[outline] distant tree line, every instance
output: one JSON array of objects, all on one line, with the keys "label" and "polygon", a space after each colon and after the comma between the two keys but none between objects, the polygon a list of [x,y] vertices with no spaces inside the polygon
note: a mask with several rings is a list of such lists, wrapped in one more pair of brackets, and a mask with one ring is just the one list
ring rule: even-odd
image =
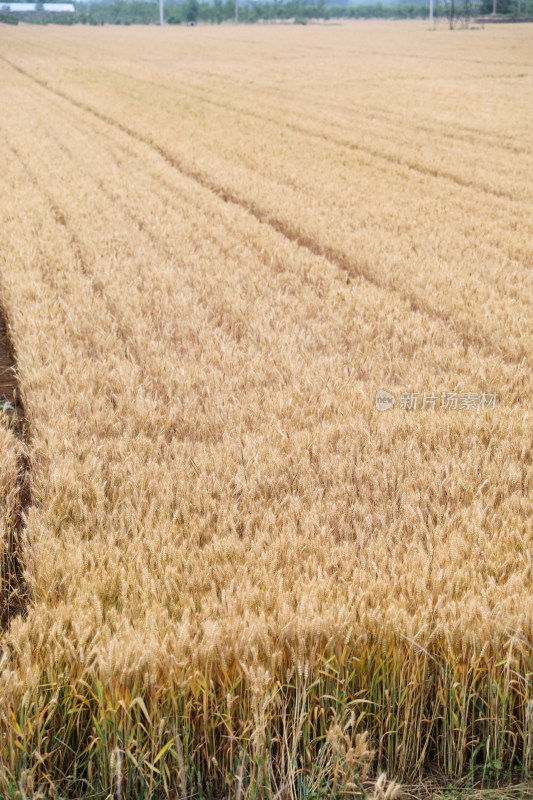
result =
[{"label": "distant tree line", "polygon": [[[324,20],[342,18],[405,18],[428,17],[428,4],[418,3],[403,3],[393,6],[378,4],[374,5],[344,6],[337,5],[327,6],[319,0],[318,4],[312,5],[302,0],[273,0],[269,2],[256,2],[239,5],[239,20],[244,23],[252,23],[262,20],[286,20],[293,19],[304,24],[310,20]],[[157,23],[159,19],[158,5],[152,2],[115,0],[114,4],[92,3],[87,8],[80,5],[77,15],[78,21],[99,24],[111,23],[116,24]],[[199,0],[185,0],[180,3],[165,1],[165,21],[170,24],[193,22],[221,23],[235,18],[235,0],[214,0],[210,3]]]},{"label": "distant tree line", "polygon": [[[242,23],[253,23],[262,20],[292,20],[298,25],[313,20],[382,18],[387,19],[427,19],[429,15],[429,2],[401,2],[396,4],[328,5],[322,0],[269,0],[265,2],[240,2],[239,18]],[[109,2],[75,3],[76,13],[47,13],[41,10],[25,15],[18,15],[2,10],[2,4],[0,0],[0,22],[17,24],[19,18],[34,24],[76,24],[105,25],[159,24],[159,4],[151,0],[116,0]],[[235,0],[214,0],[210,2],[199,0],[184,0],[180,2],[165,1],[164,17],[167,24],[182,24],[204,22],[216,24],[235,19]],[[494,0],[440,0],[434,4],[435,18],[447,18],[451,24],[469,20],[475,16],[492,14]],[[497,13],[517,16],[518,0],[497,0]],[[533,0],[520,0],[520,16],[533,16]]]}]

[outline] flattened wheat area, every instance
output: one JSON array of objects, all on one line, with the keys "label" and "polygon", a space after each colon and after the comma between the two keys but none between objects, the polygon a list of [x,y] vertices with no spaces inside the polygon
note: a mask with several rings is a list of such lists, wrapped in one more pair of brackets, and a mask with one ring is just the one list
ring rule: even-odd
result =
[{"label": "flattened wheat area", "polygon": [[0,24],[0,792],[1,800],[369,800],[533,797],[533,25],[523,24],[454,26],[422,20],[343,20],[326,24],[68,25]]}]

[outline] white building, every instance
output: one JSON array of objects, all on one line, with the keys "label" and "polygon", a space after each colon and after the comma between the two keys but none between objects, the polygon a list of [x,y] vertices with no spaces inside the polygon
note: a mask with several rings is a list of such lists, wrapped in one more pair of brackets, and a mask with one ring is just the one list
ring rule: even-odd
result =
[{"label": "white building", "polygon": [[[37,11],[37,3],[17,2],[3,2],[0,0],[0,11],[9,11],[17,13],[25,13]],[[56,13],[60,12],[67,13],[74,13],[75,9],[73,3],[44,3],[41,8],[44,11],[51,13]]]}]

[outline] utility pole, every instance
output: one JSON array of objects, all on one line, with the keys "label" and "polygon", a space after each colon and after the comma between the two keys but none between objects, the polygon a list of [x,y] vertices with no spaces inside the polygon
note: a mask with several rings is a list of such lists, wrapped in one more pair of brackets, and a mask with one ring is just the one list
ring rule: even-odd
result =
[{"label": "utility pole", "polygon": [[162,27],[164,23],[163,10],[163,4],[164,0],[159,0],[160,20],[160,26]]},{"label": "utility pole", "polygon": [[434,22],[434,14],[433,10],[434,0],[429,0],[430,8],[429,13],[429,17],[430,25],[433,26]]},{"label": "utility pole", "polygon": [[497,5],[497,0],[493,0],[493,10],[492,14],[495,15],[496,15]]},{"label": "utility pole", "polygon": [[239,20],[238,15],[238,0],[235,0],[235,24],[238,24]]}]

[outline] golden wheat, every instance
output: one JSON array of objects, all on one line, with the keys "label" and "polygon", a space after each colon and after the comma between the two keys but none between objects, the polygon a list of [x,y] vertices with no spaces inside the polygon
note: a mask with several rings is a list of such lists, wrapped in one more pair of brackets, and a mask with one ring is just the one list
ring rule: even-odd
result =
[{"label": "golden wheat", "polygon": [[[86,765],[82,778],[109,793],[132,768],[125,743],[149,730],[136,767],[164,792],[185,791],[193,763],[201,779],[240,792],[246,769],[248,793],[275,791],[272,774],[292,792],[311,757],[348,790],[365,755],[346,733],[370,727],[380,762],[399,775],[415,774],[433,757],[447,774],[462,772],[482,737],[492,737],[481,757],[525,764],[531,735],[532,543],[532,259],[533,94],[528,26],[449,34],[422,25],[369,24],[295,31],[287,28],[103,31],[19,28],[0,33],[2,47],[1,299],[8,311],[28,420],[32,489],[22,553],[32,602],[4,635],[2,740],[5,785],[17,771],[16,747],[33,754],[24,781],[57,780],[75,762],[64,747],[60,757],[44,731],[67,730],[72,749]],[[377,412],[373,398],[380,387],[393,391],[498,393],[496,408]],[[8,456],[4,483],[8,494],[15,462]],[[375,796],[394,795],[381,778]],[[12,723],[21,706],[28,722]]]}]

